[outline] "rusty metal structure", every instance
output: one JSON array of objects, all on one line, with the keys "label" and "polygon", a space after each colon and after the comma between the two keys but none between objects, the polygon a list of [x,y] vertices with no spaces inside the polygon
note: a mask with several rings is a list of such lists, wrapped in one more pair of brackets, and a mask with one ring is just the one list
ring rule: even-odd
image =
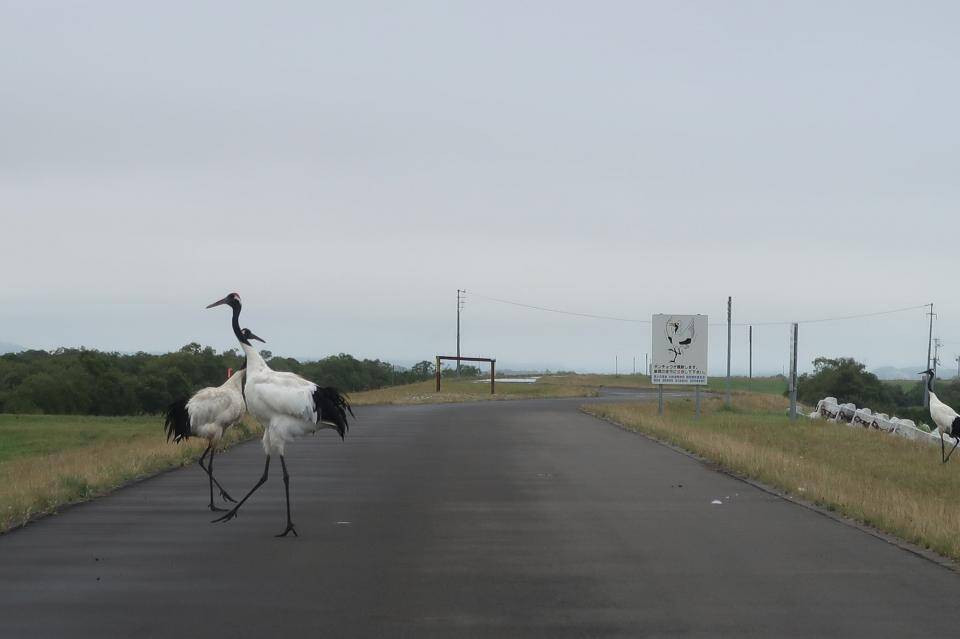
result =
[{"label": "rusty metal structure", "polygon": [[435,359],[435,368],[436,392],[440,392],[441,388],[441,362],[445,360],[450,361],[458,361],[458,368],[461,361],[475,362],[488,362],[490,365],[490,390],[491,394],[495,394],[495,367],[496,359],[486,358],[437,355]]}]

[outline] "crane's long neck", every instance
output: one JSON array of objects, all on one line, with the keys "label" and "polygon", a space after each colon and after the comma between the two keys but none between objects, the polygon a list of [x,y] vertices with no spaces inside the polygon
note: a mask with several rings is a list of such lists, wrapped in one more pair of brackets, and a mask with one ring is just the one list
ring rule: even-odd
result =
[{"label": "crane's long neck", "polygon": [[933,382],[933,375],[931,374],[927,374],[926,378],[927,382],[927,388],[930,393],[934,393]]},{"label": "crane's long neck", "polygon": [[233,387],[239,390],[242,388],[244,380],[244,367],[234,372],[231,376],[225,383],[224,386]]},{"label": "crane's long neck", "polygon": [[253,372],[264,369],[269,369],[265,361],[258,351],[248,343],[241,341],[241,346],[246,356],[246,369],[247,373]]},{"label": "crane's long neck", "polygon": [[241,305],[238,303],[232,306],[232,327],[236,337],[242,344],[246,342],[242,334],[239,322],[239,318],[241,310]]}]

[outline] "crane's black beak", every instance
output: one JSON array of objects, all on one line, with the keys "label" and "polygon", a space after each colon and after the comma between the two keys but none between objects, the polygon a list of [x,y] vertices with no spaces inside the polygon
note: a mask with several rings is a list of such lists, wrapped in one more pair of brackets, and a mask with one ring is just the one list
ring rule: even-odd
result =
[{"label": "crane's black beak", "polygon": [[257,340],[266,343],[266,340],[265,340],[250,332],[249,337],[251,339]]},{"label": "crane's black beak", "polygon": [[226,304],[230,301],[230,297],[229,295],[219,300],[206,306],[207,309],[209,309],[219,305]]}]

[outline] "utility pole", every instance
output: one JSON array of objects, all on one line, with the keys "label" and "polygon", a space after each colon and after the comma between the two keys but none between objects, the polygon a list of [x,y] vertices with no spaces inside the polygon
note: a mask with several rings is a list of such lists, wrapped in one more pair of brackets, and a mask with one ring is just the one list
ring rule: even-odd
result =
[{"label": "utility pole", "polygon": [[457,343],[456,347],[457,361],[457,376],[459,377],[461,373],[461,363],[460,359],[461,354],[460,345],[461,338],[460,329],[460,319],[461,311],[465,303],[465,290],[457,289]]},{"label": "utility pole", "polygon": [[[934,307],[933,303],[929,303],[930,309],[928,314],[930,318],[929,323],[928,343],[927,364],[927,370],[932,369],[931,362],[932,338],[932,327],[934,315],[933,307]],[[929,391],[928,386],[931,384],[924,384],[924,388],[923,403],[924,407],[929,407]],[[924,381],[927,381],[928,374],[924,376]]]},{"label": "utility pole", "polygon": [[615,376],[619,377],[618,359],[618,355],[615,355]]},{"label": "utility pole", "polygon": [[934,338],[934,352],[933,363],[934,377],[936,377],[936,373],[940,362],[939,357],[939,351],[941,344],[941,338]]},{"label": "utility pole", "polygon": [[958,355],[955,359],[956,362],[957,360],[958,368],[957,377],[960,378],[960,355]]},{"label": "utility pole", "polygon": [[649,354],[645,352],[645,364],[644,371],[645,369],[645,374],[649,376],[650,374],[648,356],[649,358]]},{"label": "utility pole", "polygon": [[726,391],[725,402],[728,407],[731,406],[731,353],[732,323],[732,296],[728,298],[728,328],[727,359],[726,384]]},{"label": "utility pole", "polygon": [[790,352],[790,372],[789,387],[790,409],[790,420],[796,420],[797,416],[797,364],[798,342],[798,323],[793,323],[791,327]]},{"label": "utility pole", "polygon": [[636,375],[636,356],[633,356],[633,360],[632,373],[634,375]]},{"label": "utility pole", "polygon": [[749,339],[749,378],[752,382],[752,338],[753,328],[751,324],[748,331]]}]

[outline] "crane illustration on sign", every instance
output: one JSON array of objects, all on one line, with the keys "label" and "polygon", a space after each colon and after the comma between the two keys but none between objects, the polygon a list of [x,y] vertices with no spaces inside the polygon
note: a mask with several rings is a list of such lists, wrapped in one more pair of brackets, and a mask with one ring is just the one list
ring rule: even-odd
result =
[{"label": "crane illustration on sign", "polygon": [[667,321],[665,327],[666,337],[669,343],[668,352],[672,353],[671,363],[677,363],[677,359],[681,357],[692,345],[696,337],[695,324],[692,317],[681,317],[671,316]]},{"label": "crane illustration on sign", "polygon": [[708,317],[704,315],[655,314],[652,319],[652,347],[653,359],[651,369],[651,381],[655,384],[682,384],[703,385],[707,383],[708,327]]}]

